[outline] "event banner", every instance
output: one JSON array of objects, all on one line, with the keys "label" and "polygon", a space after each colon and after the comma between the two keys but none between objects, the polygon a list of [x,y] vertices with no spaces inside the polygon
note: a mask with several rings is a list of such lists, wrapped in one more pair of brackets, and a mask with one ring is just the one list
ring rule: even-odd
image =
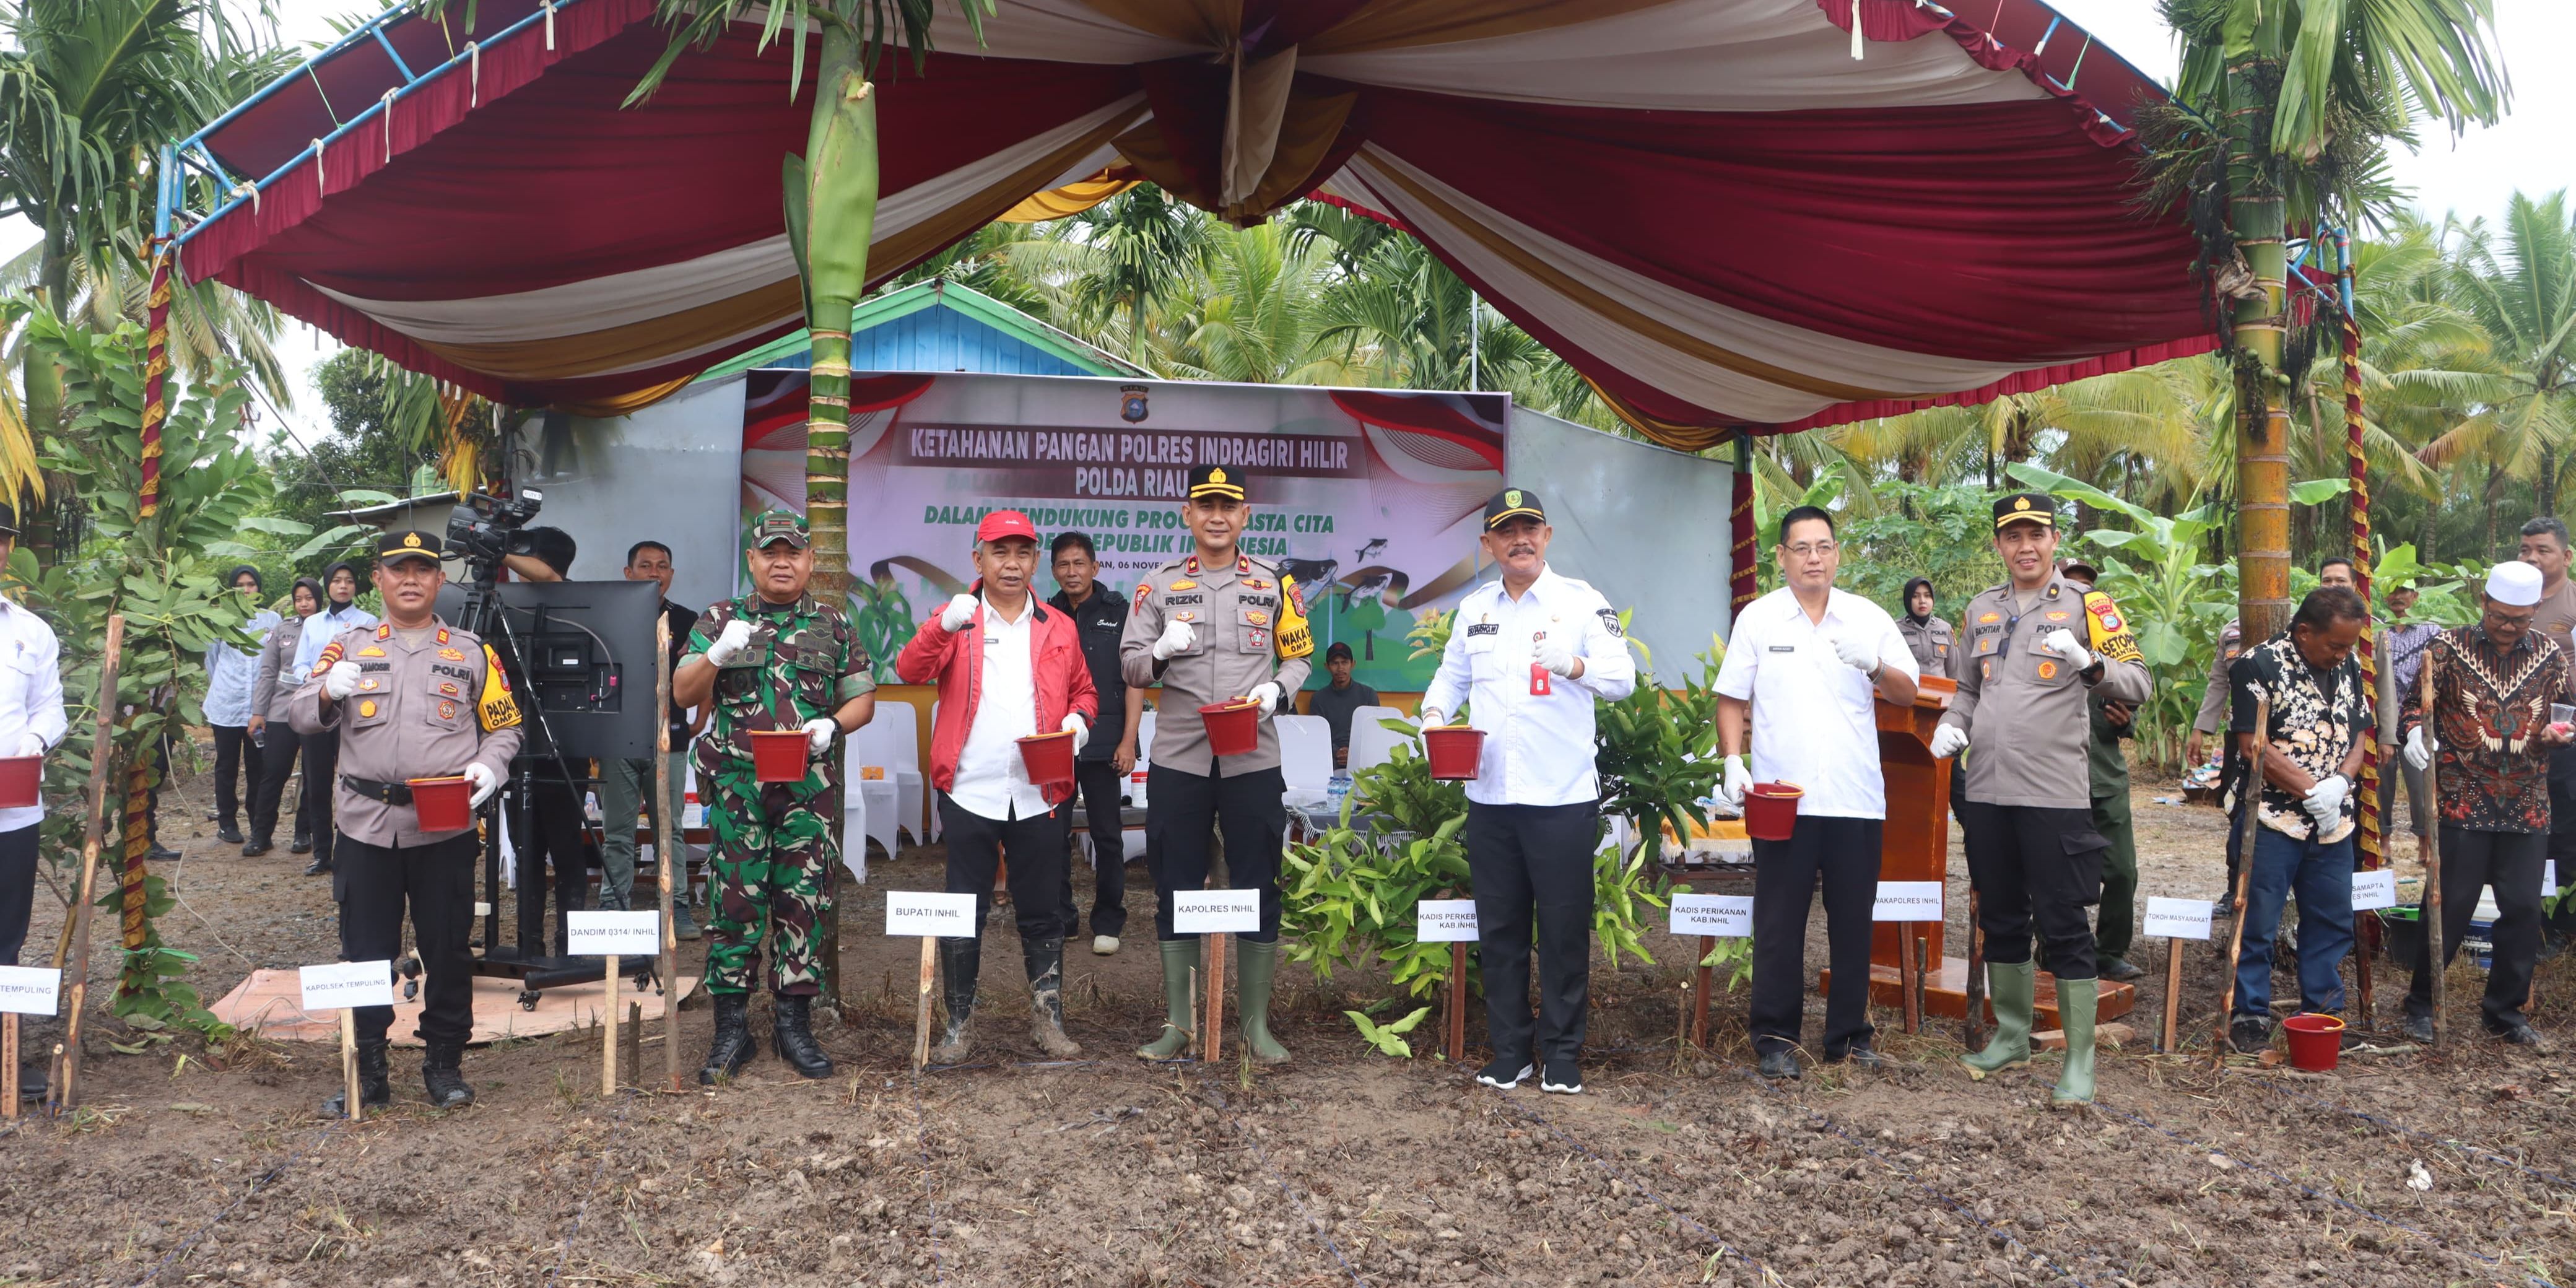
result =
[{"label": "event banner", "polygon": [[[920,619],[973,581],[972,532],[984,513],[1005,507],[1027,511],[1045,539],[1079,530],[1095,543],[1106,588],[1123,596],[1149,571],[1193,549],[1180,512],[1190,469],[1208,463],[1243,472],[1252,507],[1242,549],[1281,565],[1298,583],[1316,633],[1316,683],[1330,642],[1350,644],[1358,682],[1397,692],[1425,688],[1437,659],[1413,659],[1407,636],[1424,613],[1452,608],[1476,579],[1481,506],[1502,484],[1508,395],[1392,392],[1253,385],[964,374],[857,376],[850,395],[850,556],[864,637],[883,674]],[[806,374],[801,371],[753,371],[746,392],[744,505],[802,502]],[[1057,588],[1042,570],[1041,591]]]}]

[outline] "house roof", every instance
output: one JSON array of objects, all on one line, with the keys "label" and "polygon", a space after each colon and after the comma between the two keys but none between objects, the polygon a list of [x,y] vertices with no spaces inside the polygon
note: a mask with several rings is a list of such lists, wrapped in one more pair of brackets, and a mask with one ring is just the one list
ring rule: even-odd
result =
[{"label": "house roof", "polygon": [[[1022,311],[958,283],[935,279],[873,297],[852,311],[851,368],[862,371],[921,371],[1142,377],[1151,373]],[[706,369],[697,379],[701,382],[760,368],[806,368],[811,362],[809,337],[800,329]]]}]

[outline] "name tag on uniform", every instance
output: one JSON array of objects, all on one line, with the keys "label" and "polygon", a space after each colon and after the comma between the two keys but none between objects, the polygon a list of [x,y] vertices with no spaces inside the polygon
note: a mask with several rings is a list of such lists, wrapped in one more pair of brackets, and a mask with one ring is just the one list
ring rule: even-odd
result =
[{"label": "name tag on uniform", "polygon": [[1768,651],[1776,653],[1793,653],[1797,650],[1795,645],[1775,644],[1768,647]]}]

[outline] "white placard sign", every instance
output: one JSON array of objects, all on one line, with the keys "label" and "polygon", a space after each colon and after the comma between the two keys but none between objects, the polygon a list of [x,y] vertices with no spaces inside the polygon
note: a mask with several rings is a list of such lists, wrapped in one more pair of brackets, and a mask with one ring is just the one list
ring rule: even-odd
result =
[{"label": "white placard sign", "polygon": [[2356,872],[2353,877],[2353,910],[2360,911],[2397,907],[2395,876],[2393,869],[2384,869]]},{"label": "white placard sign", "polygon": [[2147,901],[2143,929],[2145,935],[2179,939],[2210,940],[2214,901],[2151,896]]},{"label": "white placard sign", "polygon": [[1479,937],[1475,905],[1472,899],[1455,900],[1422,900],[1417,903],[1417,940],[1421,942],[1476,942]]},{"label": "white placard sign", "polygon": [[1943,920],[1943,883],[1938,881],[1880,881],[1872,916],[1875,922],[1934,922]]},{"label": "white placard sign", "polygon": [[887,935],[903,937],[931,936],[936,937],[971,938],[979,936],[979,920],[976,914],[976,896],[972,894],[913,891],[889,891],[887,899]]},{"label": "white placard sign", "polygon": [[569,912],[567,916],[566,953],[573,956],[655,956],[660,951],[660,915],[657,909],[635,911],[595,910]]},{"label": "white placard sign", "polygon": [[2545,860],[2541,895],[2544,899],[2554,897],[2559,893],[2560,884],[2554,860]]},{"label": "white placard sign", "polygon": [[16,966],[0,967],[0,1012],[50,1016],[57,1012],[61,971],[47,968]]},{"label": "white placard sign", "polygon": [[310,965],[300,968],[299,977],[303,1008],[307,1013],[371,1006],[392,1006],[395,1000],[392,982],[392,965],[389,960]]},{"label": "white placard sign", "polygon": [[1174,928],[1177,933],[1187,934],[1256,932],[1260,926],[1260,892],[1256,890],[1212,890],[1196,892],[1179,892],[1174,895]]},{"label": "white placard sign", "polygon": [[1670,933],[1684,935],[1745,938],[1752,936],[1752,897],[1677,893],[1671,896],[1670,915]]}]

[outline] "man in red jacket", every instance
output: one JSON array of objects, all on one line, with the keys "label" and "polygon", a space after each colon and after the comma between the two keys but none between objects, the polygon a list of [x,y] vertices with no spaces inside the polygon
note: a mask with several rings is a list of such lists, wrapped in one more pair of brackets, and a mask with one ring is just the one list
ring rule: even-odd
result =
[{"label": "man in red jacket", "polygon": [[[1037,533],[1025,513],[1004,509],[987,515],[978,527],[973,557],[978,583],[924,623],[897,657],[896,672],[906,683],[939,685],[930,766],[947,845],[946,890],[978,896],[978,928],[988,916],[997,867],[1004,851],[1033,1004],[1032,1037],[1050,1058],[1075,1058],[1081,1051],[1062,1031],[1061,981],[1064,928],[1057,913],[1067,894],[1068,847],[1063,815],[1074,785],[1033,783],[1017,741],[1044,733],[1069,733],[1077,756],[1097,711],[1097,696],[1070,616],[1038,603],[1029,589],[1038,564]],[[967,1033],[981,961],[979,937],[942,938],[940,949],[947,1013],[943,1040],[930,1057],[937,1064],[960,1064],[971,1052]]]}]

